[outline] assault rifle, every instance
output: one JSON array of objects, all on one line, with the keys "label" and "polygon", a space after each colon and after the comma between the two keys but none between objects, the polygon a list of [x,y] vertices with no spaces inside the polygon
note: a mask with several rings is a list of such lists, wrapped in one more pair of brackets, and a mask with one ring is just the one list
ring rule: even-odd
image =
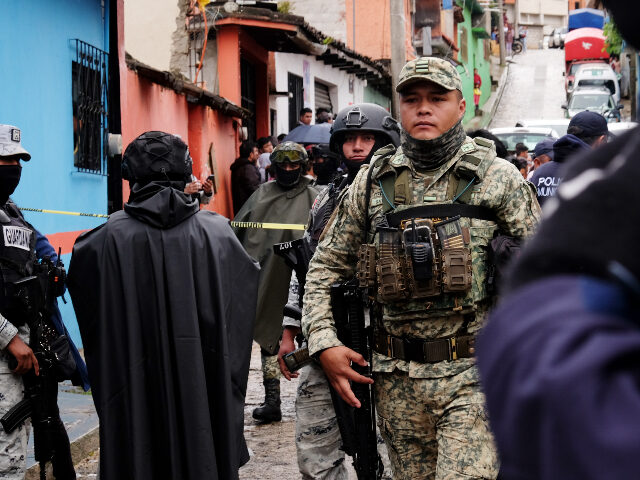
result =
[{"label": "assault rifle", "polygon": [[[6,432],[10,433],[31,416],[34,433],[34,455],[40,466],[40,480],[46,480],[46,464],[51,460],[54,477],[58,480],[75,480],[76,477],[71,456],[69,439],[59,413],[57,404],[58,382],[70,377],[77,366],[70,353],[68,340],[65,335],[59,335],[50,321],[54,299],[64,292],[64,280],[66,275],[58,256],[58,261],[55,265],[47,256],[36,268],[35,274],[12,284],[13,294],[20,296],[21,302],[27,305],[30,339],[29,344],[37,359],[40,370],[37,377],[33,369],[23,376],[25,388],[25,398],[11,409],[0,419],[0,423]],[[9,366],[13,371],[17,366],[17,360],[12,357],[9,361]]]},{"label": "assault rifle", "polygon": [[[356,397],[361,403],[361,408],[354,408],[347,405],[331,387],[331,392],[345,451],[351,457],[359,480],[379,480],[382,476],[384,467],[377,449],[377,439],[374,389],[372,385],[352,382],[351,387]],[[363,294],[356,279],[345,283],[331,285],[331,305],[338,337],[341,342],[364,357],[369,364],[365,367],[355,364],[351,366],[357,373],[371,378],[372,350],[372,327],[365,327],[365,319]]]}]

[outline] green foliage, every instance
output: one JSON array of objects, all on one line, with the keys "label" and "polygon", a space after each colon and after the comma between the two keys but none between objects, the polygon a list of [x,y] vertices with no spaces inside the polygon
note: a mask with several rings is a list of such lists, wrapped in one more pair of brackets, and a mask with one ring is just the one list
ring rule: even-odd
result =
[{"label": "green foliage", "polygon": [[622,49],[623,39],[615,23],[611,19],[604,27],[604,34],[606,38],[606,44],[605,48],[607,52],[611,55],[620,55]]},{"label": "green foliage", "polygon": [[291,13],[292,9],[292,6],[290,1],[282,1],[278,2],[277,7],[278,12],[286,14]]},{"label": "green foliage", "polygon": [[323,41],[322,43],[325,45],[328,45],[330,44],[335,40],[331,37],[326,37]]}]

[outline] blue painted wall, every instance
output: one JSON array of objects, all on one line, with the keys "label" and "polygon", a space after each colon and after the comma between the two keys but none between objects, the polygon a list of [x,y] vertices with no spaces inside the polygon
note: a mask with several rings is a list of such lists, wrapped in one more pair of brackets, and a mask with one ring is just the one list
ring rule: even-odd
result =
[{"label": "blue painted wall", "polygon": [[[77,172],[73,164],[72,79],[72,61],[75,57],[75,38],[108,52],[108,1],[94,0],[1,0],[0,5],[0,60],[2,67],[0,77],[0,123],[13,124],[22,129],[22,144],[32,155],[31,162],[24,162],[21,182],[13,198],[19,206],[35,208],[107,214],[107,177]],[[90,229],[102,223],[103,219],[25,212],[28,221],[44,234]],[[64,320],[76,344],[81,345],[80,337],[71,302],[60,304]],[[63,255],[63,260],[68,267],[70,255]]]}]

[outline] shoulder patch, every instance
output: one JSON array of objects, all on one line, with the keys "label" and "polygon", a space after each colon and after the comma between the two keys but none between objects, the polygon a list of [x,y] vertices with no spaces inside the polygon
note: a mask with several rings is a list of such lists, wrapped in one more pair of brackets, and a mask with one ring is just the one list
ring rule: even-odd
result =
[{"label": "shoulder patch", "polygon": [[469,142],[465,143],[461,146],[460,151],[465,154],[471,153],[476,151],[477,149],[476,145],[472,142]]},{"label": "shoulder patch", "polygon": [[33,232],[27,228],[15,226],[3,226],[2,229],[4,244],[7,247],[12,247],[28,251],[30,250],[31,239]]}]

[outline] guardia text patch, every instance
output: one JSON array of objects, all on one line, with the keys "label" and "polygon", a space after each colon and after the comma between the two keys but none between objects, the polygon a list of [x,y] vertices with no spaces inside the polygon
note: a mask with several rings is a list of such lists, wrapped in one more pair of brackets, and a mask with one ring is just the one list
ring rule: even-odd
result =
[{"label": "guardia text patch", "polygon": [[31,236],[33,232],[30,229],[16,226],[3,226],[4,245],[8,247],[13,247],[25,250],[30,250]]}]

